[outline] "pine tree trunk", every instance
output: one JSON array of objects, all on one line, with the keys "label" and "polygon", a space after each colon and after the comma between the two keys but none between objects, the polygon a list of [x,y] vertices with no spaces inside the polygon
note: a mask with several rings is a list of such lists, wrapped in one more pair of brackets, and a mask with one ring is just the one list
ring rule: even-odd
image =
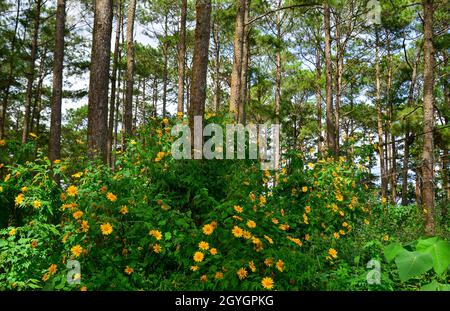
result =
[{"label": "pine tree trunk", "polygon": [[424,33],[424,61],[423,96],[423,130],[424,134],[423,141],[422,166],[423,190],[422,196],[423,198],[423,208],[426,209],[425,235],[435,235],[435,213],[434,190],[434,157],[433,153],[434,149],[433,133],[434,127],[434,98],[433,94],[434,88],[434,57],[433,34],[433,17],[434,9],[432,0],[423,0],[423,7]]},{"label": "pine tree trunk", "polygon": [[166,116],[167,95],[168,75],[168,41],[167,43],[166,39],[168,36],[168,13],[167,11],[165,15],[164,30],[164,34],[165,38],[163,44],[163,56],[164,60],[163,71],[163,88],[162,107],[162,115],[164,119]]},{"label": "pine tree trunk", "polygon": [[343,48],[341,45],[340,20],[336,15],[335,35],[336,47],[336,58],[335,65],[336,63],[335,88],[335,93],[336,91],[335,100],[334,115],[335,119],[334,124],[335,122],[335,137],[334,154],[337,158],[339,154],[340,127],[340,107],[342,88],[343,61],[344,54],[343,52]]},{"label": "pine tree trunk", "polygon": [[381,78],[379,52],[379,37],[378,30],[376,30],[376,58],[375,62],[376,86],[376,99],[377,121],[378,146],[380,169],[381,189],[381,193],[382,197],[386,197],[387,190],[386,179],[387,175],[386,174],[385,163],[384,150],[383,135],[384,137],[383,128],[383,114],[381,104]]},{"label": "pine tree trunk", "polygon": [[[208,57],[210,33],[211,0],[196,0],[196,24],[194,42],[194,49],[192,65],[191,98],[190,99],[189,119],[191,130],[191,135],[194,135],[193,126],[194,128],[194,116],[200,116],[203,120],[204,115],[206,95],[206,83],[208,63]],[[202,130],[204,125],[200,124]],[[200,149],[198,152],[202,152]]]},{"label": "pine tree trunk", "polygon": [[185,69],[186,47],[186,28],[187,6],[187,0],[181,0],[181,5],[180,28],[179,35],[178,56],[178,101],[177,112],[183,115],[184,111],[184,81]]},{"label": "pine tree trunk", "polygon": [[[278,46],[276,54],[276,64],[275,87],[275,123],[279,123],[280,121],[280,117],[281,95],[281,65],[282,67],[281,60],[281,50]],[[276,22],[277,40],[282,40],[281,35],[281,13],[277,11]],[[279,6],[280,8],[280,4],[279,2]]]},{"label": "pine tree trunk", "polygon": [[242,64],[243,46],[245,26],[245,14],[246,0],[237,0],[237,11],[233,44],[233,64],[231,76],[230,103],[230,113],[234,114],[236,121],[238,118],[238,112],[239,106],[241,99],[241,78]]},{"label": "pine tree trunk", "polygon": [[[408,204],[408,173],[410,150],[410,146],[414,138],[408,129],[405,135],[405,143],[403,159],[402,183],[401,204],[404,206]],[[407,107],[411,107],[414,99],[414,91],[416,83],[417,77],[417,72],[418,64],[420,60],[421,48],[418,48],[417,56],[414,63],[412,72],[411,81],[408,94]]]},{"label": "pine tree trunk", "polygon": [[27,139],[30,129],[30,119],[31,105],[33,93],[33,87],[35,66],[38,44],[38,40],[40,25],[41,0],[37,0],[36,5],[36,16],[34,22],[33,38],[32,39],[30,60],[29,71],[27,75],[26,101],[25,104],[25,113],[23,122],[22,141],[23,144],[26,143]]},{"label": "pine tree trunk", "polygon": [[332,84],[331,61],[331,38],[330,31],[331,33],[330,24],[330,8],[327,1],[324,1],[323,7],[324,9],[324,20],[325,42],[325,59],[326,81],[326,116],[327,138],[327,147],[329,152],[333,153],[335,149],[336,141],[335,133],[336,133],[333,115],[332,90]]},{"label": "pine tree trunk", "polygon": [[136,0],[130,0],[128,9],[127,22],[127,78],[126,89],[125,112],[124,116],[125,136],[130,138],[132,134],[133,122],[133,99],[134,77],[134,69],[135,65],[134,56],[134,23],[136,7]]},{"label": "pine tree trunk", "polygon": [[108,133],[108,140],[107,144],[108,154],[108,166],[113,167],[112,155],[113,141],[114,124],[116,105],[116,88],[118,73],[118,65],[120,50],[119,51],[120,43],[120,38],[122,25],[123,21],[122,10],[122,5],[121,0],[117,0],[116,7],[116,19],[115,42],[114,49],[113,64],[111,80],[111,86],[110,105],[109,110]]},{"label": "pine tree trunk", "polygon": [[49,139],[49,158],[52,163],[57,159],[60,159],[61,155],[61,122],[62,118],[61,114],[62,98],[63,74],[64,48],[65,11],[66,4],[65,0],[58,0],[57,3],[56,20],[55,43],[53,71],[52,101],[51,108],[50,136]]},{"label": "pine tree trunk", "polygon": [[220,108],[220,63],[221,65],[220,58],[220,33],[219,26],[217,22],[216,21],[213,25],[213,31],[214,53],[214,66],[215,64],[214,71],[214,99],[213,97],[215,111],[218,112]]},{"label": "pine tree trunk", "polygon": [[250,46],[249,43],[249,27],[244,25],[249,21],[249,11],[248,13],[249,8],[250,0],[246,0],[245,3],[244,24],[243,45],[242,58],[241,83],[240,99],[238,109],[238,122],[244,125],[246,116],[245,115],[245,109],[247,97],[247,81],[248,69],[249,61],[248,63]]},{"label": "pine tree trunk", "polygon": [[320,43],[317,43],[316,50],[316,61],[315,65],[316,69],[316,102],[317,120],[318,134],[317,132],[318,138],[317,143],[319,156],[321,154],[322,148],[322,115],[321,92],[321,87],[320,83],[321,75],[321,64],[320,47]]},{"label": "pine tree trunk", "polygon": [[92,159],[96,154],[100,156],[104,163],[107,163],[108,111],[108,95],[109,71],[111,48],[112,16],[113,18],[112,4],[112,0],[96,0],[95,9],[92,47],[89,90],[88,109],[88,142],[89,154]]}]

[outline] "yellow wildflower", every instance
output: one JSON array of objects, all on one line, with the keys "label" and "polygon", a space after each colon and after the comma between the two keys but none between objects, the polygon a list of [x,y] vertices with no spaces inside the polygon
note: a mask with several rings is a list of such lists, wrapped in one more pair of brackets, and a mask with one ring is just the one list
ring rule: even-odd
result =
[{"label": "yellow wildflower", "polygon": [[76,257],[79,257],[81,254],[83,250],[83,249],[80,245],[76,245],[71,248],[71,250],[72,254]]},{"label": "yellow wildflower", "polygon": [[77,211],[73,213],[73,217],[76,219],[82,218],[81,217],[85,214],[81,211]]},{"label": "yellow wildflower", "polygon": [[89,229],[89,226],[87,221],[85,220],[83,220],[81,224],[81,228],[84,233],[87,233]]},{"label": "yellow wildflower", "polygon": [[242,237],[243,233],[243,229],[239,228],[241,227],[235,226],[234,227],[232,230],[232,233],[235,237],[240,238],[238,237]]},{"label": "yellow wildflower", "polygon": [[109,201],[113,202],[117,201],[117,196],[110,192],[106,194],[108,195],[106,196]]},{"label": "yellow wildflower", "polygon": [[15,204],[16,206],[22,204],[24,200],[25,197],[24,194],[20,193],[15,199]]},{"label": "yellow wildflower", "polygon": [[161,248],[160,244],[155,244],[153,247],[153,251],[156,253],[160,253],[161,252]]},{"label": "yellow wildflower", "polygon": [[281,259],[279,260],[278,260],[276,264],[276,268],[281,272],[283,272],[284,267],[284,263]]},{"label": "yellow wildflower", "polygon": [[242,213],[243,212],[243,208],[241,206],[237,205],[236,206],[235,204],[234,209],[237,213]]},{"label": "yellow wildflower", "polygon": [[14,236],[16,234],[17,230],[16,228],[12,228],[8,233],[9,236]]},{"label": "yellow wildflower", "polygon": [[35,209],[39,209],[41,206],[41,202],[38,200],[34,200],[32,204]]},{"label": "yellow wildflower", "polygon": [[105,223],[101,225],[100,228],[103,235],[108,235],[112,233],[113,232],[113,228],[111,224],[109,223]]},{"label": "yellow wildflower", "polygon": [[240,280],[241,280],[245,279],[248,275],[248,273],[246,269],[244,268],[240,268],[237,272],[237,274]]},{"label": "yellow wildflower", "polygon": [[198,247],[202,250],[208,250],[209,248],[209,244],[207,242],[203,241],[201,241],[198,245]]},{"label": "yellow wildflower", "polygon": [[250,221],[247,221],[247,226],[250,228],[255,228],[256,227],[256,223],[252,220],[248,220]]},{"label": "yellow wildflower", "polygon": [[129,211],[127,205],[126,207],[125,205],[121,207],[119,211],[120,214],[124,215],[128,214]]},{"label": "yellow wildflower", "polygon": [[265,264],[269,267],[271,267],[273,263],[273,259],[271,258],[266,258],[264,261]]},{"label": "yellow wildflower", "polygon": [[203,261],[204,257],[204,254],[202,252],[196,251],[193,257],[193,258],[195,262],[199,262]]},{"label": "yellow wildflower", "polygon": [[337,251],[335,249],[331,248],[330,248],[328,252],[328,253],[331,257],[335,259],[336,257],[337,259]]},{"label": "yellow wildflower", "polygon": [[78,190],[77,187],[72,185],[73,186],[69,186],[67,190],[67,194],[70,196],[76,196],[78,194]]},{"label": "yellow wildflower", "polygon": [[266,277],[262,279],[261,283],[263,287],[263,288],[268,289],[269,289],[269,290],[273,288],[274,284],[274,283],[273,279],[269,277]]},{"label": "yellow wildflower", "polygon": [[150,235],[154,237],[158,240],[161,240],[162,238],[162,233],[158,230],[150,230],[149,232],[149,236]]},{"label": "yellow wildflower", "polygon": [[272,238],[268,237],[270,236],[264,235],[264,238],[271,244],[273,244],[273,242]]},{"label": "yellow wildflower", "polygon": [[249,267],[252,272],[256,272],[256,267],[253,261],[250,261],[249,263]]},{"label": "yellow wildflower", "polygon": [[124,270],[125,273],[129,275],[131,275],[134,271],[134,269],[128,266],[126,266],[126,268]]},{"label": "yellow wildflower", "polygon": [[51,264],[51,265],[48,269],[49,274],[52,275],[56,273],[57,269],[57,265],[55,264]]},{"label": "yellow wildflower", "polygon": [[214,228],[211,224],[207,224],[203,226],[202,230],[205,235],[211,235],[213,233],[214,229]]}]

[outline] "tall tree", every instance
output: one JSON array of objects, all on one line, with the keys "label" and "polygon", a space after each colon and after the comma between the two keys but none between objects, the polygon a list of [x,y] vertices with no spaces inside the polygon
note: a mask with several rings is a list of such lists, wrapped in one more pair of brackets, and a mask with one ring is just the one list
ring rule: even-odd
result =
[{"label": "tall tree", "polygon": [[33,84],[35,76],[35,72],[36,60],[38,45],[38,40],[41,18],[42,0],[36,0],[36,9],[35,13],[33,34],[32,36],[31,51],[29,69],[27,76],[26,100],[25,105],[25,112],[23,124],[22,139],[22,143],[25,143],[30,130],[30,119],[31,105],[33,94]]},{"label": "tall tree", "polygon": [[425,232],[428,235],[435,235],[435,225],[434,184],[434,142],[433,138],[434,122],[434,56],[433,33],[433,17],[434,9],[432,0],[424,0],[422,3],[423,7],[424,39],[424,67],[423,90],[423,129],[424,135],[423,142],[422,165],[422,171],[423,189],[422,193],[423,207],[426,211]]},{"label": "tall tree", "polygon": [[214,17],[214,21],[212,24],[212,29],[213,33],[212,37],[214,45],[214,92],[213,103],[214,109],[217,113],[220,108],[220,64],[221,66],[220,53],[221,43],[220,26],[217,15],[216,13]]},{"label": "tall tree", "polygon": [[245,107],[247,100],[247,87],[248,75],[250,51],[250,47],[249,34],[250,36],[248,21],[249,23],[249,10],[250,0],[245,0],[244,23],[243,44],[242,55],[241,76],[240,88],[241,86],[240,95],[240,99],[238,109],[238,119],[241,124],[245,123],[246,116],[245,115]]},{"label": "tall tree", "polygon": [[387,189],[387,176],[385,166],[385,159],[383,137],[384,137],[383,130],[383,113],[381,103],[381,72],[380,68],[379,45],[380,45],[379,38],[379,34],[378,29],[375,29],[375,47],[376,51],[375,68],[375,74],[376,84],[375,88],[376,96],[377,125],[378,147],[380,167],[381,191],[382,197],[386,197]]},{"label": "tall tree", "polygon": [[57,0],[56,20],[55,41],[53,72],[52,102],[51,111],[50,133],[49,142],[49,158],[52,162],[57,159],[60,159],[61,131],[61,116],[62,96],[63,74],[64,48],[64,41],[65,19],[66,12],[65,11],[66,4],[65,0]]},{"label": "tall tree", "polygon": [[117,0],[116,5],[116,21],[115,40],[113,61],[113,65],[111,79],[111,86],[110,105],[109,109],[108,132],[108,140],[107,144],[108,154],[108,162],[109,166],[113,167],[112,154],[113,139],[114,125],[116,116],[115,112],[116,108],[117,95],[116,95],[118,72],[118,68],[120,49],[120,38],[123,21],[122,6],[122,0]]},{"label": "tall tree", "polygon": [[185,70],[186,48],[186,29],[187,7],[187,0],[181,0],[181,6],[180,27],[179,34],[178,57],[178,99],[177,112],[183,114],[184,112],[184,80]]},{"label": "tall tree", "polygon": [[113,13],[112,6],[112,0],[96,0],[95,7],[93,34],[91,57],[88,109],[88,146],[90,156],[99,155],[104,162],[107,163],[107,131],[108,97],[109,69],[111,49],[111,38]]},{"label": "tall tree", "polygon": [[127,22],[127,73],[126,96],[124,117],[125,135],[130,137],[132,133],[133,107],[133,96],[134,74],[135,61],[134,60],[134,23],[136,7],[136,0],[130,0],[128,9]]},{"label": "tall tree", "polygon": [[194,42],[194,49],[192,65],[192,75],[190,96],[189,117],[191,129],[193,129],[194,119],[195,116],[200,116],[203,118],[205,109],[206,91],[206,84],[208,61],[208,56],[210,33],[211,5],[211,0],[196,0],[196,24]]},{"label": "tall tree", "polygon": [[326,119],[327,141],[327,147],[329,152],[334,153],[336,142],[336,134],[333,114],[332,91],[332,77],[331,54],[331,39],[330,12],[330,8],[328,2],[324,1],[323,5],[324,17],[325,46],[325,61],[326,83]]},{"label": "tall tree", "polygon": [[243,53],[243,48],[245,28],[245,16],[246,0],[237,0],[236,4],[237,6],[237,10],[235,26],[235,30],[233,40],[233,64],[231,76],[230,103],[230,112],[235,115],[236,121],[238,118],[238,111],[241,99],[241,77]]},{"label": "tall tree", "polygon": [[[408,174],[410,151],[410,146],[414,138],[414,136],[408,127],[405,136],[404,146],[403,163],[402,180],[401,203],[403,205],[408,205]],[[417,49],[417,55],[414,63],[412,67],[411,81],[409,86],[407,103],[407,107],[411,107],[413,103],[414,99],[414,91],[416,83],[417,77],[417,72],[420,59],[420,55],[423,48],[419,47]],[[406,55],[406,48],[405,50],[405,55],[406,61],[408,61]]]},{"label": "tall tree", "polygon": [[[279,44],[276,49],[276,59],[275,90],[275,122],[278,123],[280,122],[281,95],[281,79],[282,71],[281,73],[282,68],[281,59],[281,47]],[[276,14],[276,38],[280,43],[282,39],[281,37],[282,33],[281,30],[282,18],[282,14],[280,10]],[[281,8],[281,0],[279,0],[278,4],[278,8]]]}]

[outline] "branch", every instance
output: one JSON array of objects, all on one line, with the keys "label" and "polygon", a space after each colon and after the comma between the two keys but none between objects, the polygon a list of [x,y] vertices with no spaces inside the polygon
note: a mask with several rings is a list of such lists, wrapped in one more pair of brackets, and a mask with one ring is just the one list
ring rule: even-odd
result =
[{"label": "branch", "polygon": [[281,7],[275,9],[267,12],[252,19],[245,24],[245,26],[247,26],[258,20],[263,18],[269,15],[277,12],[282,10],[291,9],[299,7],[304,7],[321,5],[318,3],[310,3],[308,4],[297,4]]}]

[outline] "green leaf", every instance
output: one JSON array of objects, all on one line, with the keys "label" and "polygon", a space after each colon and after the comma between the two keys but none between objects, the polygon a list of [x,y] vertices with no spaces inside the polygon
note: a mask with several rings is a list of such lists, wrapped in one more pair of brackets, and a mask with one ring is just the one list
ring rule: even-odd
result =
[{"label": "green leaf", "polygon": [[419,240],[419,241],[416,247],[416,250],[422,253],[426,253],[431,255],[434,263],[433,266],[434,271],[439,275],[445,272],[448,268],[450,264],[450,243],[446,241],[434,237],[424,240]]},{"label": "green leaf", "polygon": [[170,240],[172,236],[173,235],[169,232],[166,232],[164,236],[165,236],[165,240]]},{"label": "green leaf", "polygon": [[422,286],[420,290],[423,291],[450,291],[450,284],[442,284],[438,282],[435,280],[434,280],[430,283]]},{"label": "green leaf", "polygon": [[401,244],[397,243],[391,243],[384,248],[384,254],[386,258],[387,261],[390,262],[397,256],[399,252],[403,251],[404,249]]},{"label": "green leaf", "polygon": [[399,272],[400,280],[404,282],[429,270],[433,267],[433,259],[431,255],[427,253],[414,252],[410,252],[405,249],[397,254],[395,261]]}]

